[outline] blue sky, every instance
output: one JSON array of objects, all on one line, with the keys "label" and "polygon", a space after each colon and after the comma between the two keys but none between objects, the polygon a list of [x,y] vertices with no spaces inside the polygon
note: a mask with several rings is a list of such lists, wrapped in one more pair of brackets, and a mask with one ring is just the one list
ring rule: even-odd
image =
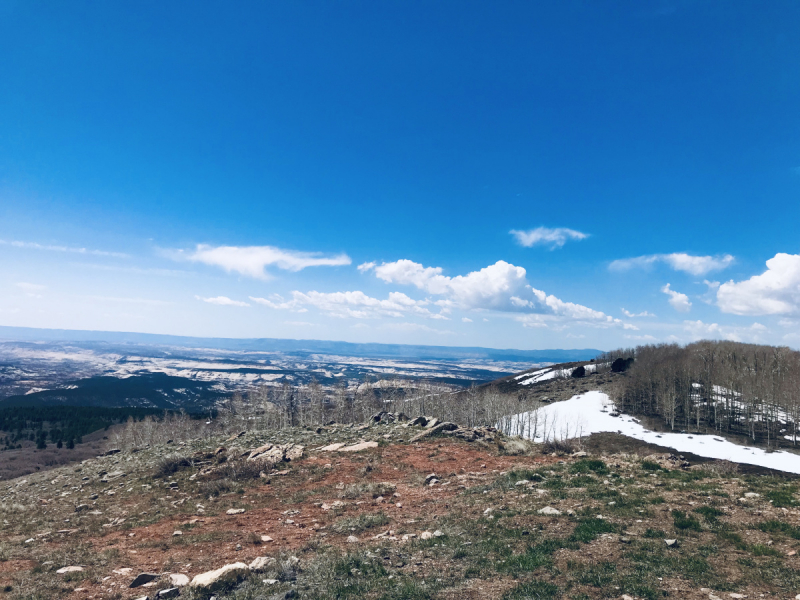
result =
[{"label": "blue sky", "polygon": [[800,346],[800,6],[795,2],[271,2],[45,2],[0,0],[0,324],[238,337],[280,337],[523,348],[607,348],[644,342],[723,338]]}]

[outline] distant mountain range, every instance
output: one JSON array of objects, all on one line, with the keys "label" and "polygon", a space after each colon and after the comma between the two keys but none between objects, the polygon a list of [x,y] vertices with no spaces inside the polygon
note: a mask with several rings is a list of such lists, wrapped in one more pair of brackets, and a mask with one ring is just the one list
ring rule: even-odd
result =
[{"label": "distant mountain range", "polygon": [[320,340],[300,340],[269,338],[208,338],[124,332],[48,329],[0,326],[0,341],[57,342],[87,342],[176,346],[251,352],[320,353],[374,358],[442,360],[480,360],[556,363],[589,360],[602,352],[596,349],[552,349],[536,350],[498,349],[478,347],[463,347],[344,342]]}]

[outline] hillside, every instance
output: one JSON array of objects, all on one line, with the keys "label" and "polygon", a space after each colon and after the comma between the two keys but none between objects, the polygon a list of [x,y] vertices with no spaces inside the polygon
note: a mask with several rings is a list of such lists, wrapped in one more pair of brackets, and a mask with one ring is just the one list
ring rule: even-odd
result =
[{"label": "hillside", "polygon": [[[731,463],[686,460],[656,447],[610,439],[602,449],[590,439],[583,449],[565,444],[530,444],[487,429],[425,428],[387,414],[360,425],[257,431],[198,439],[175,432],[173,443],[129,450],[7,482],[0,490],[4,535],[0,547],[0,585],[8,598],[104,598],[179,597],[192,599],[323,598],[427,599],[486,598],[512,600],[527,598],[740,598],[771,594],[789,598],[800,591],[797,558],[800,530],[796,479],[785,476],[741,474]],[[200,585],[219,576],[205,574],[232,564],[214,586]]]}]

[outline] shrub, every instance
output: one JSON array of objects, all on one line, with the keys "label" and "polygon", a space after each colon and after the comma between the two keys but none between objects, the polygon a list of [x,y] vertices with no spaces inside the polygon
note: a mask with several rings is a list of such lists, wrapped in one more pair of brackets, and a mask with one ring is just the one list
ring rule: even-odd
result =
[{"label": "shrub", "polygon": [[156,476],[164,478],[172,475],[185,468],[192,466],[192,462],[187,458],[183,457],[168,457],[170,458],[165,458],[160,461],[157,467]]}]

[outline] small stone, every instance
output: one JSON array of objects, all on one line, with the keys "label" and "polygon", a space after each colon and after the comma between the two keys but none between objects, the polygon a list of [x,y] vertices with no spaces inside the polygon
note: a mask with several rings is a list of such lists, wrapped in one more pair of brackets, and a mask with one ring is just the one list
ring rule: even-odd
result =
[{"label": "small stone", "polygon": [[620,542],[626,544],[632,543],[630,537],[625,536],[621,536],[619,539]]},{"label": "small stone", "polygon": [[176,536],[182,536],[182,531],[178,530],[177,530],[172,533],[173,537]]},{"label": "small stone", "polygon": [[633,597],[630,596],[626,594],[625,594],[620,598],[623,600],[634,600]]},{"label": "small stone", "polygon": [[350,543],[358,543],[359,541],[359,540],[356,536],[352,535],[350,535],[349,537],[348,535],[347,542]]},{"label": "small stone", "polygon": [[752,492],[748,492],[744,494],[744,497],[749,499],[754,498],[759,498],[760,496],[760,494],[758,493]]},{"label": "small stone", "polygon": [[275,579],[265,579],[261,581],[267,585],[273,585],[277,583],[279,581]]},{"label": "small stone", "polygon": [[433,536],[436,537],[440,537],[444,535],[442,531],[438,530],[437,530],[433,532]]},{"label": "small stone", "polygon": [[561,512],[553,507],[547,506],[543,508],[538,510],[538,514],[550,516],[557,516],[561,514]]},{"label": "small stone", "polygon": [[68,566],[57,570],[56,572],[59,574],[63,574],[75,572],[81,572],[84,570],[82,566]]},{"label": "small stone", "polygon": [[747,596],[743,594],[737,593],[729,593],[729,597],[734,599],[735,600],[740,600],[746,598],[747,598]]},{"label": "small stone", "polygon": [[677,548],[679,544],[677,539],[665,539],[665,544],[666,542],[667,547],[673,548]]},{"label": "small stone", "polygon": [[234,515],[241,514],[245,512],[245,509],[228,509],[226,512],[227,515]]},{"label": "small stone", "polygon": [[270,542],[275,541],[270,536],[266,535],[262,535],[261,537],[261,541],[267,543],[265,542]]},{"label": "small stone", "polygon": [[169,580],[171,585],[175,587],[182,587],[188,585],[189,581],[190,581],[188,576],[184,574],[178,573],[174,573],[169,575]]},{"label": "small stone", "polygon": [[159,574],[149,573],[140,573],[133,581],[129,586],[129,588],[135,588],[144,585],[153,581],[159,578]]},{"label": "small stone", "polygon": [[431,539],[434,537],[432,532],[428,531],[425,531],[420,534],[420,539],[425,540]]},{"label": "small stone", "polygon": [[180,595],[180,591],[178,587],[169,588],[164,590],[159,591],[156,595],[156,599],[165,599],[178,597]]}]

